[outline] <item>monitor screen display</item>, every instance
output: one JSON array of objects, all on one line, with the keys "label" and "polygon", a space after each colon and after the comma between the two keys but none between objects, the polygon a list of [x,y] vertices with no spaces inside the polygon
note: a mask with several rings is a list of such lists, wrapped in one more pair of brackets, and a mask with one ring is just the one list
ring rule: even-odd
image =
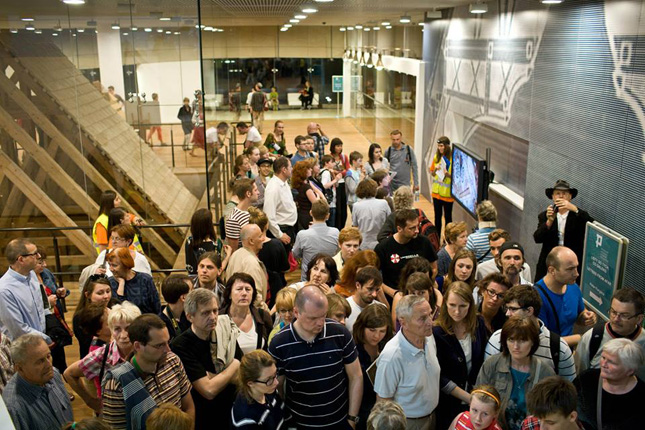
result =
[{"label": "monitor screen display", "polygon": [[482,197],[480,191],[482,188],[484,161],[467,152],[460,146],[454,144],[452,156],[453,159],[451,192],[456,201],[474,217],[476,218],[476,208]]}]

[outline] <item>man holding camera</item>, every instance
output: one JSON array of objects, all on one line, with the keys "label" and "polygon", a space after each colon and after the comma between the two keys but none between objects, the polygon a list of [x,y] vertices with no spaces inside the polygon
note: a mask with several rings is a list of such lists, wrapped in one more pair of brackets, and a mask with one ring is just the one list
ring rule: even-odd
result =
[{"label": "man holding camera", "polygon": [[[534,280],[536,282],[544,277],[547,272],[546,257],[555,246],[564,246],[573,250],[581,265],[583,261],[584,239],[587,222],[593,222],[593,218],[585,211],[579,208],[571,202],[578,195],[578,190],[570,187],[569,183],[564,180],[558,180],[553,188],[546,188],[545,195],[554,202],[538,215],[538,227],[534,233],[534,239],[536,243],[541,243],[542,247],[538,261]],[[578,275],[577,283],[581,282]]]}]

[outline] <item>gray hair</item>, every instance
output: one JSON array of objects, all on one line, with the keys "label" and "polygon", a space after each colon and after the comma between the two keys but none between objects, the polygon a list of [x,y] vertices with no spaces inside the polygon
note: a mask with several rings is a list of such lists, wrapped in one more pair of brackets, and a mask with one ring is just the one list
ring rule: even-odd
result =
[{"label": "gray hair", "polygon": [[137,317],[141,315],[141,311],[137,306],[130,302],[124,301],[123,303],[114,305],[109,311],[107,322],[110,329],[112,330],[117,322],[124,322],[128,324],[133,322]]},{"label": "gray hair", "polygon": [[635,372],[641,366],[645,363],[645,354],[641,346],[631,340],[624,338],[617,338],[609,341],[603,346],[602,351],[618,356],[621,362],[624,367]]},{"label": "gray hair", "polygon": [[326,297],[320,288],[315,285],[308,284],[297,292],[294,302],[294,307],[298,308],[300,312],[302,312],[307,302],[311,302],[316,307],[320,309],[324,307],[328,303]]},{"label": "gray hair", "polygon": [[391,400],[379,400],[374,406],[368,418],[367,425],[368,430],[406,430],[406,416],[401,406],[397,403]]},{"label": "gray hair", "polygon": [[39,335],[35,333],[29,333],[21,336],[11,343],[10,350],[12,359],[15,364],[23,364],[31,354],[33,348],[46,341]]},{"label": "gray hair", "polygon": [[197,288],[189,292],[185,299],[184,306],[184,310],[186,314],[196,315],[199,305],[207,305],[211,303],[213,299],[217,299],[216,293],[211,290],[204,288]]},{"label": "gray hair", "polygon": [[396,211],[404,209],[408,209],[413,208],[414,196],[412,190],[409,186],[401,186],[394,192],[393,197],[393,204]]},{"label": "gray hair", "polygon": [[424,302],[425,298],[415,295],[407,295],[402,298],[398,303],[396,307],[396,313],[397,319],[404,319],[409,320],[413,313],[413,308],[417,305]]}]

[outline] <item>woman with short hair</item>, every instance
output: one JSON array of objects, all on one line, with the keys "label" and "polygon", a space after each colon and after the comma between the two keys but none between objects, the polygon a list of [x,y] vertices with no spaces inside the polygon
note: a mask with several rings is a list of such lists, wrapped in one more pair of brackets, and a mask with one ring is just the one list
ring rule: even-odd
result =
[{"label": "woman with short hair", "polygon": [[385,200],[376,199],[377,189],[377,185],[375,181],[367,177],[357,185],[356,194],[359,200],[354,204],[352,212],[352,224],[357,227],[363,236],[363,240],[360,246],[360,250],[374,249],[378,243],[377,236],[380,229],[391,212],[390,208]]},{"label": "woman with short hair", "polygon": [[445,276],[448,272],[449,266],[457,252],[465,247],[468,235],[467,230],[467,225],[464,221],[453,223],[451,222],[446,225],[444,230],[445,244],[443,248],[437,252],[437,256],[438,276]]},{"label": "woman with short hair", "polygon": [[134,262],[129,250],[126,248],[118,248],[108,253],[107,260],[113,275],[108,278],[112,289],[112,294],[121,302],[128,301],[138,306],[142,313],[154,313],[156,316],[160,311],[160,298],[151,276],[145,273],[140,273],[133,270]]}]

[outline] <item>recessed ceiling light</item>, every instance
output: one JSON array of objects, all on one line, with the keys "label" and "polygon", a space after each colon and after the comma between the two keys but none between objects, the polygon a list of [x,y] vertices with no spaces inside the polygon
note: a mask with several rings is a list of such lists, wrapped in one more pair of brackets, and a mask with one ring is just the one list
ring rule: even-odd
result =
[{"label": "recessed ceiling light", "polygon": [[294,17],[294,18],[299,19],[306,19],[307,17],[307,15],[301,14],[296,14]]},{"label": "recessed ceiling light", "polygon": [[335,0],[314,0],[315,2],[322,3],[330,3],[334,1]]},{"label": "recessed ceiling light", "polygon": [[176,31],[172,34],[176,35],[180,35],[180,32],[178,31]]},{"label": "recessed ceiling light", "polygon": [[172,32],[168,30],[164,32],[166,33],[164,34],[172,34]]},{"label": "recessed ceiling light", "polygon": [[53,35],[52,36],[56,37],[56,36],[60,35],[59,34],[55,32],[51,34]]},{"label": "recessed ceiling light", "polygon": [[19,32],[18,31],[17,29],[10,29],[10,32],[15,34]]},{"label": "recessed ceiling light", "polygon": [[285,32],[289,30],[290,29],[286,27],[282,27],[280,30],[281,32]]},{"label": "recessed ceiling light", "polygon": [[390,25],[390,22],[386,21],[385,21],[381,23],[381,25],[386,26]]},{"label": "recessed ceiling light", "polygon": [[298,19],[290,19],[289,22],[294,23],[298,23],[301,21]]},{"label": "recessed ceiling light", "polygon": [[291,28],[292,26],[292,24],[287,24],[283,25],[283,28]]},{"label": "recessed ceiling light", "polygon": [[138,31],[138,27],[132,27],[132,31]]},{"label": "recessed ceiling light", "polygon": [[400,17],[400,23],[404,23],[404,24],[412,22],[411,21],[411,17],[406,15]]},{"label": "recessed ceiling light", "polygon": [[319,10],[315,7],[310,5],[303,5],[301,9],[302,12],[307,13],[315,13]]},{"label": "recessed ceiling light", "polygon": [[379,31],[380,29],[381,28],[377,26],[372,28],[374,31]]},{"label": "recessed ceiling light", "polygon": [[120,27],[119,23],[113,23],[111,26],[112,29],[115,30],[119,30],[120,28]]},{"label": "recessed ceiling light", "polygon": [[144,31],[147,32],[152,32],[152,29],[150,28],[145,28]]},{"label": "recessed ceiling light", "polygon": [[84,33],[85,31],[85,29],[83,28],[78,28],[77,31],[79,33]]},{"label": "recessed ceiling light", "polygon": [[340,26],[339,31],[344,32],[346,31],[346,28],[345,27],[341,27]]},{"label": "recessed ceiling light", "polygon": [[354,29],[354,27],[352,26],[348,26],[347,29],[349,31],[353,31]]},{"label": "recessed ceiling light", "polygon": [[203,29],[206,31],[212,31],[213,29],[213,27],[211,26],[207,26]]},{"label": "recessed ceiling light", "polygon": [[544,4],[558,4],[562,3],[562,0],[541,0],[541,3]]},{"label": "recessed ceiling light", "polygon": [[20,19],[25,22],[30,22],[34,21],[34,18],[28,17],[24,17]]},{"label": "recessed ceiling light", "polygon": [[35,32],[34,30],[35,34],[42,34],[42,30],[35,30]]},{"label": "recessed ceiling light", "polygon": [[390,25],[384,27],[388,30],[393,28],[392,27],[391,25]]},{"label": "recessed ceiling light", "polygon": [[363,26],[361,25],[356,25],[355,28],[361,30],[359,29],[363,29]]},{"label": "recessed ceiling light", "polygon": [[61,1],[65,4],[72,5],[81,5],[85,4],[85,0],[63,0]]},{"label": "recessed ceiling light", "polygon": [[169,17],[160,17],[159,20],[162,21],[171,21],[171,18]]},{"label": "recessed ceiling light", "polygon": [[486,3],[477,3],[475,4],[471,4],[469,5],[469,9],[470,13],[477,14],[482,14],[487,12],[488,11],[488,7]]},{"label": "recessed ceiling light", "polygon": [[122,33],[123,36],[127,36],[130,34],[127,32]]},{"label": "recessed ceiling light", "polygon": [[371,31],[371,28],[370,27],[366,27],[363,29],[366,33],[367,32]]},{"label": "recessed ceiling light", "polygon": [[161,29],[157,29],[158,34],[159,33],[163,33],[164,31],[164,30],[160,28]]}]

